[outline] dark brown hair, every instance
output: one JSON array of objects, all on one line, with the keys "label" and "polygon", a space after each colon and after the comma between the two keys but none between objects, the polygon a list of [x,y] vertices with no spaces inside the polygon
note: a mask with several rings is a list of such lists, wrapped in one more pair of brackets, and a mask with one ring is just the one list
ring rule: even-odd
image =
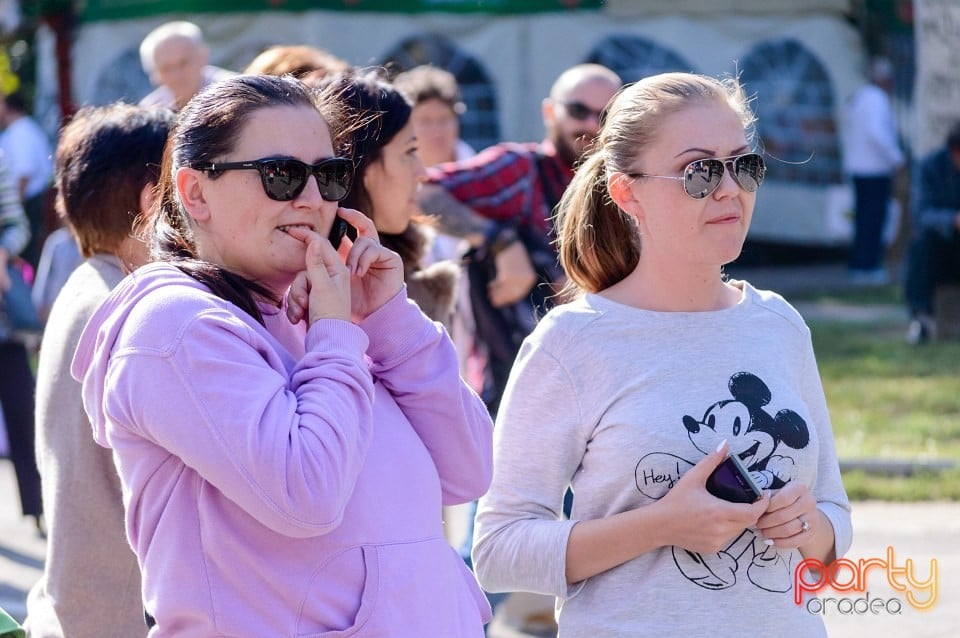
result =
[{"label": "dark brown hair", "polygon": [[[340,154],[351,157],[355,165],[352,190],[341,205],[362,211],[376,221],[376,212],[372,207],[372,201],[364,183],[364,176],[368,167],[382,157],[382,150],[409,122],[413,107],[408,99],[384,78],[382,69],[370,69],[354,74],[343,74],[329,78],[324,88],[336,94],[349,114],[352,130],[343,137]],[[419,262],[426,249],[427,239],[419,226],[424,220],[414,220],[402,233],[379,233],[381,244],[401,255],[407,275],[419,268]]]},{"label": "dark brown hair", "polygon": [[90,106],[80,109],[60,132],[55,158],[56,209],[78,242],[83,256],[89,257],[97,253],[116,253],[123,241],[130,236],[140,209],[140,196],[144,186],[157,183],[164,146],[175,119],[173,112],[162,108],[149,109],[122,103],[106,106]]},{"label": "dark brown hair", "polygon": [[[340,122],[340,111],[336,102],[327,95],[316,92],[291,76],[239,75],[211,84],[195,96],[181,111],[165,151],[158,190],[158,198],[147,225],[152,255],[155,259],[172,262],[185,273],[208,286],[215,294],[243,309],[262,323],[262,317],[253,295],[279,303],[270,290],[217,264],[204,261],[198,257],[191,219],[181,203],[173,178],[180,167],[195,167],[224,158],[233,150],[250,118],[259,110],[281,106],[306,107],[316,109],[329,124]],[[331,130],[331,136],[337,144],[336,131]],[[211,180],[219,177],[218,173],[209,173]]]}]

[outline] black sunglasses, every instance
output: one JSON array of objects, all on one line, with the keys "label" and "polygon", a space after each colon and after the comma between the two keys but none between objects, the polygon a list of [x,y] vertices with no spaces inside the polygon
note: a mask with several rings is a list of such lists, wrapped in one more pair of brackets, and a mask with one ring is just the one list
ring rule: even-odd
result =
[{"label": "black sunglasses", "polygon": [[596,110],[592,109],[582,102],[571,102],[562,104],[565,110],[572,118],[582,121],[587,119],[593,116],[600,120],[605,116],[606,109]]},{"label": "black sunglasses", "polygon": [[260,174],[264,191],[269,198],[278,201],[289,201],[299,196],[305,187],[310,174],[315,176],[321,197],[327,201],[340,201],[347,197],[350,190],[353,174],[353,163],[349,158],[333,157],[311,165],[295,159],[285,158],[235,162],[209,163],[197,166],[198,170],[214,172],[232,170],[257,170]]},{"label": "black sunglasses", "polygon": [[681,176],[666,176],[641,173],[626,173],[630,177],[635,179],[640,177],[682,180],[685,193],[690,197],[697,200],[705,198],[717,190],[723,178],[726,168],[730,167],[733,178],[744,191],[751,193],[757,191],[763,181],[766,169],[763,157],[757,153],[748,153],[743,155],[720,158],[707,158],[696,160],[687,164]]}]

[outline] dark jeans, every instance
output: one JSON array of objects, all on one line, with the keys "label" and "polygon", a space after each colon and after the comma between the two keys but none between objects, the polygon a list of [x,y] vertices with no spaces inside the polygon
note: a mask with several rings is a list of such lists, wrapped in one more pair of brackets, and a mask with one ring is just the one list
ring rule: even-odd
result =
[{"label": "dark jeans", "polygon": [[49,191],[45,190],[39,194],[27,199],[23,203],[24,210],[29,222],[31,236],[28,244],[23,251],[21,256],[25,259],[36,269],[38,265],[43,243],[46,237],[45,218]]},{"label": "dark jeans", "polygon": [[934,290],[939,283],[960,283],[960,235],[955,231],[949,239],[932,229],[915,232],[911,241],[907,257],[905,281],[905,297],[911,315],[922,314],[933,315]]},{"label": "dark jeans", "polygon": [[883,233],[887,219],[889,203],[892,192],[892,179],[889,175],[882,177],[853,177],[853,182],[855,199],[854,204],[855,209],[854,232],[849,262],[849,268],[853,270],[874,270],[882,267],[884,254]]},{"label": "dark jeans", "polygon": [[[473,501],[469,505],[466,535],[462,545],[459,549],[461,556],[468,567],[473,571],[473,566],[471,553],[472,549],[474,527],[475,527],[474,521],[477,509],[478,501]],[[495,614],[497,608],[507,597],[508,593],[494,593],[484,592],[493,611]]]},{"label": "dark jeans", "polygon": [[27,516],[41,516],[42,508],[40,478],[36,464],[34,434],[34,381],[25,346],[17,342],[0,342],[0,395],[10,447],[10,454],[18,483],[22,515]]}]

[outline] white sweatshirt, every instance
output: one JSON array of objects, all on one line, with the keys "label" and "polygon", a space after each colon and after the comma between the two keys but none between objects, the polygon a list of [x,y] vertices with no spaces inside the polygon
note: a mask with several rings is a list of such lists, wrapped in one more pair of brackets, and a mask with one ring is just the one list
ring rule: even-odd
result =
[{"label": "white sweatshirt", "polygon": [[[678,477],[726,438],[733,454],[753,450],[744,463],[764,489],[776,489],[793,480],[807,484],[834,527],[838,557],[851,546],[850,507],[841,481],[829,417],[807,326],[797,312],[777,294],[758,291],[745,282],[734,282],[745,291],[737,306],[710,312],[653,312],[632,308],[593,294],[551,311],[527,339],[514,366],[494,431],[494,481],[478,508],[473,560],[481,583],[488,591],[528,591],[557,596],[560,637],[753,635],[758,636],[825,636],[822,620],[793,602],[793,572],[801,557],[797,551],[780,552],[763,544],[753,530],[745,530],[722,552],[705,557],[678,548],[662,547],[568,588],[564,577],[568,535],[578,520],[598,519],[647,505],[662,497]],[[562,498],[569,485],[575,494],[571,520],[561,519]]]}]

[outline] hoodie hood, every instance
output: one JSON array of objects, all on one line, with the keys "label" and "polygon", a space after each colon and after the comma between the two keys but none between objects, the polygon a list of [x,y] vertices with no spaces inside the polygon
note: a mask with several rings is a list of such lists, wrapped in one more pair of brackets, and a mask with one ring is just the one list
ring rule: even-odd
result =
[{"label": "hoodie hood", "polygon": [[71,375],[82,384],[82,397],[84,406],[93,427],[94,438],[100,445],[107,446],[107,440],[105,431],[106,417],[103,411],[105,380],[114,346],[132,310],[142,299],[160,288],[172,285],[185,286],[203,290],[207,288],[175,267],[165,263],[153,263],[140,268],[126,277],[112,292],[96,310],[83,330],[71,367]]}]

